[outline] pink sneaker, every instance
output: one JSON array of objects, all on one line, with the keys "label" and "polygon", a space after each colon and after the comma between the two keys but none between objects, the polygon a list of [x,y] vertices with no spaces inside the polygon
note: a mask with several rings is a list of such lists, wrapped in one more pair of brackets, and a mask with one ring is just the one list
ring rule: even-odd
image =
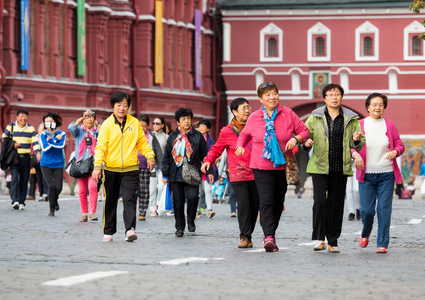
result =
[{"label": "pink sneaker", "polygon": [[274,252],[275,239],[270,235],[264,238],[263,245],[265,249],[266,252]]},{"label": "pink sneaker", "polygon": [[113,236],[111,235],[104,235],[103,238],[103,242],[112,242],[113,240]]},{"label": "pink sneaker", "polygon": [[363,238],[360,235],[359,240],[359,245],[362,249],[363,248],[367,247],[369,241],[369,237]]},{"label": "pink sneaker", "polygon": [[125,241],[130,242],[134,242],[132,241],[137,240],[137,235],[134,229],[132,227],[131,229],[127,231]]},{"label": "pink sneaker", "polygon": [[383,247],[379,247],[378,249],[377,247],[376,253],[385,253],[383,254],[387,253],[387,249]]}]

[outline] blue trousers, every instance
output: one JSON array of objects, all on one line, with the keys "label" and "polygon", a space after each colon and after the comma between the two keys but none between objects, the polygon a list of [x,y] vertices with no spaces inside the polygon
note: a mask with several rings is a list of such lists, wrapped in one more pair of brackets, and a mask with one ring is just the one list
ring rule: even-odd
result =
[{"label": "blue trousers", "polygon": [[394,172],[385,172],[387,173],[369,174],[365,174],[364,180],[363,184],[359,182],[359,188],[361,208],[361,216],[363,225],[363,229],[361,235],[363,237],[368,237],[372,231],[375,212],[377,212],[378,223],[377,242],[377,247],[382,247],[387,248],[389,243],[390,222],[391,222],[392,205],[394,186]]}]

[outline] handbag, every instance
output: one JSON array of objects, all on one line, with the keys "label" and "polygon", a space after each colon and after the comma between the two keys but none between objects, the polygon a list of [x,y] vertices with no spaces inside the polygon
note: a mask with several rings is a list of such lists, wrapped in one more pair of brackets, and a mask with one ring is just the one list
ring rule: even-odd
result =
[{"label": "handbag", "polygon": [[195,166],[189,164],[186,156],[185,155],[183,159],[182,176],[183,180],[188,184],[195,186],[199,186],[201,184],[202,180],[198,170]]},{"label": "handbag", "polygon": [[289,185],[301,185],[301,178],[299,169],[295,156],[291,156],[287,155],[284,153],[286,164],[285,170],[287,183]]},{"label": "handbag", "polygon": [[36,168],[36,169],[40,168],[40,163],[37,159],[37,157],[34,153],[31,157],[31,162],[30,160],[31,167]]},{"label": "handbag", "polygon": [[77,161],[75,157],[73,158],[71,162],[69,174],[73,177],[78,179],[79,178],[85,178],[90,177],[92,173],[94,168],[94,164],[93,157],[91,156],[87,158],[82,160]]}]

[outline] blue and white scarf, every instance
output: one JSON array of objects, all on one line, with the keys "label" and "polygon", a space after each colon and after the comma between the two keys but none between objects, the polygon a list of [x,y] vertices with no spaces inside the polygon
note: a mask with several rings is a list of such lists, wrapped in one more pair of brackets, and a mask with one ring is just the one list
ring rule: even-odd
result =
[{"label": "blue and white scarf", "polygon": [[262,156],[263,158],[268,159],[272,161],[275,168],[285,164],[285,159],[277,139],[275,130],[274,121],[277,115],[278,107],[273,111],[271,119],[263,105],[262,108],[264,116],[265,123],[266,121],[265,130],[264,143],[265,147]]}]

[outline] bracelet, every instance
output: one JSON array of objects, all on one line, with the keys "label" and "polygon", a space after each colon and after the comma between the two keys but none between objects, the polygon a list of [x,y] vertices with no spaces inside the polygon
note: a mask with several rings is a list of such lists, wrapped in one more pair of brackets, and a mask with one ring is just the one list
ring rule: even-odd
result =
[{"label": "bracelet", "polygon": [[297,146],[299,143],[296,137],[291,137],[291,139],[295,139],[296,143]]}]

